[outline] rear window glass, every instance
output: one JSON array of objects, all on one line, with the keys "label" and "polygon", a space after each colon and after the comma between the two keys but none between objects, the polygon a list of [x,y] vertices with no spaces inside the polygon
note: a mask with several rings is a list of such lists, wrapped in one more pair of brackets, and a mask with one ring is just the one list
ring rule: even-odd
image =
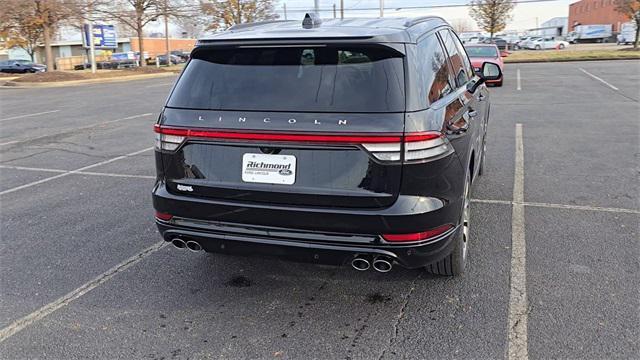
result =
[{"label": "rear window glass", "polygon": [[168,106],[178,108],[221,110],[348,112],[404,112],[404,83],[402,55],[391,49],[380,47],[297,46],[293,47],[268,47],[204,48],[195,52],[192,59],[186,68],[168,102]]},{"label": "rear window glass", "polygon": [[487,46],[479,47],[468,46],[466,49],[467,53],[469,57],[497,57],[498,55],[497,50],[496,48]]}]

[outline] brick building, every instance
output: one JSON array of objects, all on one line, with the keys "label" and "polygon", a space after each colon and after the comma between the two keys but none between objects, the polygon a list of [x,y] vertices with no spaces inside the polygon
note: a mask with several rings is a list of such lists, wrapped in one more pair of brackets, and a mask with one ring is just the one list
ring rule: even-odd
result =
[{"label": "brick building", "polygon": [[613,32],[618,32],[620,28],[620,24],[630,21],[630,18],[616,11],[615,6],[616,0],[582,0],[569,5],[569,31],[573,30],[574,26],[579,25],[606,24],[612,24],[613,28]]},{"label": "brick building", "polygon": [[[165,37],[157,38],[143,37],[143,43],[144,51],[154,58],[157,55],[166,53]],[[190,52],[195,45],[197,39],[169,38],[169,45],[171,50],[178,50]],[[139,51],[139,42],[137,37],[131,37],[130,40],[131,51]]]}]

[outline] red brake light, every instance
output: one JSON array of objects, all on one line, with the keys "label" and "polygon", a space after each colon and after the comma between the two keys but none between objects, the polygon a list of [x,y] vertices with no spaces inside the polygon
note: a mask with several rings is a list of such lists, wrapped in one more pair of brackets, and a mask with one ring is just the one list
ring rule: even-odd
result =
[{"label": "red brake light", "polygon": [[400,234],[383,234],[382,236],[386,241],[393,242],[410,242],[426,240],[440,235],[454,227],[450,224],[446,224],[432,229],[421,232],[416,233]]},{"label": "red brake light", "polygon": [[160,220],[167,221],[171,220],[173,216],[171,214],[163,213],[156,211],[155,213],[155,217]]},{"label": "red brake light", "polygon": [[363,146],[372,156],[381,161],[390,162],[399,162],[403,154],[405,162],[428,161],[439,159],[453,152],[453,148],[443,133],[436,131],[419,132],[404,134],[391,133],[383,134],[330,134],[296,133],[246,132],[227,130],[216,130],[168,127],[157,124],[153,127],[156,133],[156,148],[161,150],[174,151],[188,138],[199,138],[233,140],[288,142],[330,144],[350,144]]},{"label": "red brake light", "polygon": [[209,130],[182,128],[169,128],[156,124],[154,128],[155,133],[184,137],[206,138],[236,140],[262,140],[271,141],[294,142],[336,143],[358,144],[369,143],[383,143],[398,142],[402,140],[402,135],[387,134],[379,135],[375,134],[339,135],[313,134],[307,134],[301,133],[293,134],[249,132]]}]

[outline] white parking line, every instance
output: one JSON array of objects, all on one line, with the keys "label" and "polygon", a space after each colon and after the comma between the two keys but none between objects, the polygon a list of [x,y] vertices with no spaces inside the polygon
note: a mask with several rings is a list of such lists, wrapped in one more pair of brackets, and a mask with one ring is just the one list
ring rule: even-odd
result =
[{"label": "white parking line", "polygon": [[47,114],[52,113],[58,112],[61,110],[50,110],[52,111],[48,111],[36,113],[22,115],[10,117],[8,118],[0,119],[0,122],[11,120],[13,120],[23,118],[30,117]]},{"label": "white parking line", "polygon": [[[149,116],[153,115],[153,113],[143,113],[145,114],[140,114],[122,118],[111,120],[106,121],[85,126],[81,127],[73,128],[73,131],[83,130],[103,125],[137,118]],[[49,134],[36,137],[18,140],[8,141],[9,142],[0,143],[0,146],[8,145],[18,143],[32,141],[52,136],[55,136],[61,134],[59,133],[55,134]]]},{"label": "white parking line", "polygon": [[582,68],[579,68],[582,72],[595,79],[599,81],[612,89],[616,91],[619,91],[619,89],[611,84],[607,82],[601,78],[589,72]]},{"label": "white parking line", "polygon": [[534,202],[519,202],[502,200],[486,199],[472,199],[472,202],[479,203],[509,205],[517,204],[525,206],[548,208],[590,211],[603,212],[623,213],[632,214],[640,214],[640,210],[634,209],[604,207],[576,205],[564,204],[546,203]]},{"label": "white parking line", "polygon": [[164,241],[160,241],[145,249],[108,270],[67,294],[56,300],[21,318],[13,322],[6,327],[0,330],[0,343],[32,324],[44,318],[59,309],[65,306],[109,280],[119,273],[134,265],[150,255],[163,248],[167,243]]},{"label": "white parking line", "polygon": [[517,82],[517,90],[520,91],[521,89],[521,77],[520,68],[518,68],[516,72]]},{"label": "white parking line", "polygon": [[153,149],[153,147],[149,147],[141,150],[117,157],[97,163],[83,167],[78,169],[66,172],[53,176],[36,181],[23,185],[8,189],[1,192],[0,191],[0,195],[4,195],[10,193],[27,188],[47,182],[56,179],[81,172],[86,170],[110,163],[116,161],[132,156],[134,156]]},{"label": "white parking line", "polygon": [[150,179],[155,179],[155,176],[144,175],[126,174],[107,173],[101,172],[96,172],[76,171],[56,169],[27,167],[7,165],[0,165],[0,169],[6,169],[19,170],[39,172],[67,173],[78,175],[104,176],[111,177],[135,178]]},{"label": "white parking line", "polygon": [[583,206],[577,205],[557,204],[543,203],[529,202],[524,202],[523,204],[526,206],[539,207],[548,208],[563,209],[580,210],[591,211],[610,212],[617,213],[640,214],[640,210],[619,208],[598,207],[594,206]]},{"label": "white parking line", "polygon": [[508,318],[508,359],[513,360],[528,360],[528,347],[527,330],[528,312],[526,278],[526,251],[525,234],[524,201],[524,166],[522,124],[516,124],[516,137],[515,166],[512,213],[512,246],[510,280],[510,296]]}]

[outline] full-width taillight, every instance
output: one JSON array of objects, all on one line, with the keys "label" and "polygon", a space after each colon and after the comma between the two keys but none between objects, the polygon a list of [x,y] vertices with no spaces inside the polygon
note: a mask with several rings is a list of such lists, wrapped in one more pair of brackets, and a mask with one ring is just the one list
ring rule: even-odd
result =
[{"label": "full-width taillight", "polygon": [[389,242],[409,242],[422,241],[434,238],[444,233],[453,228],[453,225],[447,224],[438,227],[421,232],[416,233],[396,234],[382,234],[383,239]]},{"label": "full-width taillight", "polygon": [[[453,152],[453,148],[445,136],[440,132],[432,131],[434,132],[411,133],[404,136],[404,162],[417,162],[437,159],[447,155]],[[395,143],[363,144],[363,147],[369,151],[373,156],[382,161],[396,161],[400,160],[402,144],[399,142]]]},{"label": "full-width taillight", "polygon": [[303,133],[243,132],[227,130],[214,130],[168,127],[156,124],[154,128],[156,135],[156,148],[161,150],[174,151],[188,138],[199,138],[203,139],[280,142],[328,144],[346,144],[362,146],[376,158],[381,161],[393,162],[400,161],[402,148],[404,147],[404,160],[408,162],[432,160],[453,153],[453,148],[442,133],[435,131],[404,134],[325,134]]}]

